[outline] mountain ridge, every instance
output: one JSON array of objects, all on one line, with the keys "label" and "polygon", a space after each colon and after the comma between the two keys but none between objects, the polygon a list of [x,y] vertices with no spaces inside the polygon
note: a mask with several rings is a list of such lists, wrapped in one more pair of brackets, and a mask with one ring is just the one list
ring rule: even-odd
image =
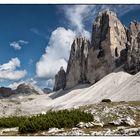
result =
[{"label": "mountain ridge", "polygon": [[[140,27],[140,23],[135,21],[131,22],[128,29],[125,27],[118,18],[116,13],[113,12],[108,10],[103,11],[99,13],[99,14],[96,18],[93,24],[92,31],[91,42],[89,41],[83,37],[79,37],[74,40],[72,44],[71,49],[70,55],[66,72],[66,80],[64,84],[66,86],[56,88],[57,86],[55,83],[55,89],[59,90],[60,89],[66,89],[71,88],[79,84],[83,84],[87,83],[94,84],[108,74],[114,71],[120,67],[122,67],[124,72],[125,71],[131,74],[135,74],[140,71],[140,59],[139,61],[140,55],[139,46]],[[60,79],[60,83],[62,82]],[[59,78],[62,79],[64,78]]]}]

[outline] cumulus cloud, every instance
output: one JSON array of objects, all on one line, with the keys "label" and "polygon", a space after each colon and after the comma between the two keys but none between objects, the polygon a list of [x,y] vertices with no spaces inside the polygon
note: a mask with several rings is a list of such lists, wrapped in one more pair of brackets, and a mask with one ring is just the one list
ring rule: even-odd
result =
[{"label": "cumulus cloud", "polygon": [[[95,19],[95,18],[100,11],[104,10],[109,9],[115,12],[120,16],[122,16],[129,12],[129,11],[140,8],[140,5],[67,5],[69,6],[65,5],[60,9],[63,9],[64,10],[65,16],[68,21],[69,21],[69,25],[74,28],[77,32],[82,33],[86,36],[84,32],[88,30],[87,28],[89,28],[89,27],[85,26],[87,22],[89,24],[90,22],[90,29],[91,27],[92,29],[92,25]],[[88,34],[89,36],[89,33]]]},{"label": "cumulus cloud", "polygon": [[84,21],[90,9],[89,10],[89,5],[72,5],[70,6],[65,6],[63,7],[65,15],[65,16],[68,20],[70,22],[70,26],[72,26],[77,33],[79,36],[79,34],[84,36],[88,39],[90,39],[90,32],[85,29]]},{"label": "cumulus cloud", "polygon": [[39,61],[36,65],[36,71],[37,77],[42,78],[50,79],[55,77],[54,76],[59,70],[62,65],[66,71],[68,57],[69,59],[69,54],[71,46],[72,43],[75,37],[75,33],[72,30],[68,29],[68,30],[62,27],[60,27],[58,28],[52,32],[48,45],[46,48],[46,50],[45,54],[43,54]]},{"label": "cumulus cloud", "polygon": [[88,9],[88,5],[73,5],[75,6],[66,7],[64,8],[66,16],[71,23],[71,25],[75,26],[78,31],[79,32],[80,32],[84,29],[83,20],[84,17],[83,16],[84,12]]},{"label": "cumulus cloud", "polygon": [[[49,84],[51,80],[52,81],[53,81],[55,75],[59,70],[62,65],[66,71],[66,69],[70,53],[71,45],[76,36],[82,35],[89,39],[90,39],[90,33],[86,30],[85,29],[83,22],[85,14],[85,11],[87,14],[88,10],[88,6],[86,5],[81,6],[77,5],[78,6],[64,7],[63,6],[63,10],[64,10],[66,14],[65,15],[68,19],[70,23],[74,30],[74,31],[70,29],[66,29],[62,27],[60,27],[53,31],[50,38],[48,45],[46,48],[46,52],[45,52],[37,63],[36,66],[36,71],[37,77],[49,79],[49,82],[47,81]],[[35,30],[32,30],[37,33],[39,33]],[[52,85],[54,82],[51,82]]]},{"label": "cumulus cloud", "polygon": [[4,64],[0,65],[0,79],[3,80],[18,80],[24,77],[26,74],[27,73],[26,70],[17,70],[16,68],[20,67],[20,60],[17,58],[12,58],[9,62]]},{"label": "cumulus cloud", "polygon": [[20,40],[18,41],[14,41],[10,43],[10,46],[14,48],[16,50],[21,50],[22,46],[28,44],[29,42],[28,41]]},{"label": "cumulus cloud", "polygon": [[29,78],[31,79],[23,80],[16,82],[11,83],[8,87],[14,90],[21,84],[25,83],[26,84],[36,85],[37,84],[37,80],[36,82],[33,78]]},{"label": "cumulus cloud", "polygon": [[23,80],[18,82],[15,82],[9,85],[8,87],[12,89],[13,90],[17,89],[17,87],[21,84],[25,84],[29,86],[31,86],[29,87],[35,89],[38,93],[43,94],[42,88],[41,90],[40,87],[37,86],[37,83],[34,79],[30,78],[32,79],[28,79],[24,81]]}]

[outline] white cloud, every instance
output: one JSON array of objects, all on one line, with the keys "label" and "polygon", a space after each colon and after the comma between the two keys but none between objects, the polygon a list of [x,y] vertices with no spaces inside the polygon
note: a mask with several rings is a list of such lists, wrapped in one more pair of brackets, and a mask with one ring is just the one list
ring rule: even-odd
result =
[{"label": "white cloud", "polygon": [[73,5],[75,6],[66,7],[64,8],[66,16],[71,23],[71,25],[75,26],[78,32],[80,32],[84,29],[83,20],[83,15],[86,10],[87,10],[88,6],[89,5]]},{"label": "white cloud", "polygon": [[17,67],[20,67],[20,60],[17,58],[12,58],[9,62],[4,64],[0,65],[0,79],[3,80],[18,80],[24,77],[26,74],[27,73],[26,70],[16,70]]},{"label": "white cloud", "polygon": [[21,84],[26,83],[24,84],[29,84],[36,85],[37,83],[34,79],[30,78],[32,79],[22,80],[18,82],[15,82],[11,83],[8,87],[14,90]]},{"label": "white cloud", "polygon": [[16,50],[21,50],[22,46],[28,44],[29,42],[28,41],[20,40],[18,41],[14,41],[10,43],[10,46],[14,48]]},{"label": "white cloud", "polygon": [[28,44],[30,42],[23,40],[19,40],[18,43],[24,44]]},{"label": "white cloud", "polygon": [[74,29],[76,32],[78,36],[79,34],[84,36],[88,39],[90,39],[90,32],[88,32],[85,28],[84,21],[90,9],[89,10],[89,5],[72,5],[70,6],[64,6],[63,8],[65,13],[65,17],[67,18],[70,23],[70,24]]},{"label": "white cloud", "polygon": [[54,76],[59,70],[62,65],[66,71],[67,63],[67,62],[69,58],[70,51],[71,45],[75,37],[75,33],[71,30],[70,29],[66,30],[65,28],[61,27],[60,27],[58,28],[52,32],[49,42],[48,46],[46,48],[46,53],[42,55],[42,56],[39,61],[36,65],[36,73],[38,77],[42,78],[51,79],[49,78],[54,78]]},{"label": "white cloud", "polygon": [[50,79],[46,81],[46,87],[47,87],[53,90],[53,86],[54,86],[55,79]]},{"label": "white cloud", "polygon": [[[90,23],[90,27],[92,30],[92,25],[96,17],[100,11],[104,10],[109,9],[116,12],[119,16],[122,16],[129,12],[129,11],[140,8],[140,5],[70,5],[66,6],[67,5],[63,6],[63,8],[65,15],[66,19],[70,22],[69,25],[74,28],[77,32],[82,33],[86,36],[84,33],[84,31],[87,31],[87,28],[90,28],[85,26],[86,24],[84,23]],[[90,36],[86,37],[89,38],[89,37]]]},{"label": "white cloud", "polygon": [[7,87],[12,88],[10,89],[14,90],[21,84],[25,82],[23,81],[19,81],[21,82],[14,82]]},{"label": "white cloud", "polygon": [[31,87],[29,88],[35,89],[38,93],[43,94],[43,92],[41,88],[37,86],[37,83],[34,79],[30,78],[32,79],[28,79],[24,81],[23,80],[18,82],[15,82],[9,85],[8,87],[12,89],[13,90],[14,90],[21,84],[25,84],[29,86]]},{"label": "white cloud", "polygon": [[14,41],[15,42],[10,43],[10,46],[14,48],[16,50],[20,50],[22,47],[18,44],[20,43],[18,43]]},{"label": "white cloud", "polygon": [[30,31],[35,34],[44,38],[45,39],[49,38],[48,37],[47,33],[46,35],[44,31],[43,33],[41,30],[35,28],[31,28]]},{"label": "white cloud", "polygon": [[5,70],[15,70],[17,68],[15,67],[20,67],[20,62],[18,58],[12,58],[9,62],[4,64],[0,65],[0,71]]}]

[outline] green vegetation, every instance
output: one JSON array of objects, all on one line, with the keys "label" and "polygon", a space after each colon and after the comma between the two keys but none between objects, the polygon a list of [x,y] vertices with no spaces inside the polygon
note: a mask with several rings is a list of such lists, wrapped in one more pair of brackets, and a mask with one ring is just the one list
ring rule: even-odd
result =
[{"label": "green vegetation", "polygon": [[19,127],[19,132],[22,133],[34,133],[40,131],[49,130],[47,129],[55,127],[60,128],[70,128],[75,127],[78,123],[82,121],[82,122],[86,122],[93,121],[93,117],[92,114],[88,113],[86,113],[77,109],[75,110],[64,110],[55,112],[48,112],[48,113],[44,115],[40,114],[36,116],[28,117],[14,117],[4,118],[0,118],[0,127]]},{"label": "green vegetation", "polygon": [[10,116],[12,117],[8,117],[0,118],[0,128],[9,128],[16,127],[24,120],[25,120],[26,117],[22,117]]},{"label": "green vegetation", "polygon": [[134,106],[140,106],[140,101],[129,101],[128,104]]}]

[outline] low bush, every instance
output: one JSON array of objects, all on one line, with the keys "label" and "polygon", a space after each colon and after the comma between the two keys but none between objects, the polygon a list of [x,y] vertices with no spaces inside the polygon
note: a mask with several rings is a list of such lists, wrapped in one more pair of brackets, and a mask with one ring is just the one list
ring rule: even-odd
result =
[{"label": "low bush", "polygon": [[112,101],[109,99],[104,99],[100,102],[105,102],[110,103]]},{"label": "low bush", "polygon": [[20,117],[12,116],[10,117],[6,117],[0,118],[0,128],[6,128],[17,127],[24,119],[25,121],[25,117]]},{"label": "low bush", "polygon": [[70,110],[72,111],[65,110],[61,110],[63,111],[53,112],[48,112],[48,113],[44,115],[40,115],[29,118],[25,121],[22,122],[19,126],[19,131],[22,133],[30,132],[30,133],[39,131],[40,130],[48,130],[48,129],[53,127],[60,128],[71,128],[76,126],[80,121],[84,122],[88,122],[93,120],[93,118],[92,114],[88,113],[82,112],[79,110]]},{"label": "low bush", "polygon": [[47,130],[50,128],[56,127],[57,128],[70,128],[74,127],[80,122],[86,122],[93,121],[93,117],[92,114],[81,111],[77,109],[75,110],[63,110],[55,112],[48,112],[45,114],[40,114],[36,116],[28,117],[17,117],[1,118],[0,121],[0,127],[19,127],[19,132],[22,133],[32,133],[40,131]]}]

